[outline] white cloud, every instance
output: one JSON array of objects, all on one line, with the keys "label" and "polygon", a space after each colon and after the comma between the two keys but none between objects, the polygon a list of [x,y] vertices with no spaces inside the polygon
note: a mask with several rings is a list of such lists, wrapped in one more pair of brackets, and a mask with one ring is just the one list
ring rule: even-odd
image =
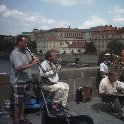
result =
[{"label": "white cloud", "polygon": [[107,23],[107,21],[105,19],[99,18],[97,16],[93,16],[90,18],[82,24],[79,28],[87,29],[92,27],[102,25],[106,25]]},{"label": "white cloud", "polygon": [[83,3],[84,4],[88,4],[92,3],[93,0],[42,0],[48,2],[53,2],[63,5],[73,5]]},{"label": "white cloud", "polygon": [[[0,26],[0,33],[5,33],[5,32],[9,34],[10,33],[11,35],[13,31],[13,34],[21,33],[23,31],[30,31],[34,28],[49,29],[55,27],[60,27],[67,26],[71,23],[69,21],[65,20],[57,20],[49,18],[48,18],[44,16],[39,13],[35,13],[29,14],[31,13],[26,13],[16,10],[12,10],[8,9],[5,5],[0,5],[0,19],[1,17]],[[25,29],[27,30],[24,30]]]},{"label": "white cloud", "polygon": [[[111,9],[113,10],[108,10],[110,11],[108,13],[113,15],[113,17],[112,21],[120,23],[123,23],[124,21],[124,7],[123,9],[120,5],[116,5]],[[111,14],[110,12],[111,11]]]},{"label": "white cloud", "polygon": [[5,5],[0,5],[0,14],[6,11],[7,9]]}]

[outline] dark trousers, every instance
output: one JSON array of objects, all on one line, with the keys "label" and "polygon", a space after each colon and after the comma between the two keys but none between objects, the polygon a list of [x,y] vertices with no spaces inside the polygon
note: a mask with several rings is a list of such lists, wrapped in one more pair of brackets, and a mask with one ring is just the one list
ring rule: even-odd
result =
[{"label": "dark trousers", "polygon": [[124,102],[124,96],[120,96],[108,95],[104,95],[106,96],[102,96],[102,100],[109,103],[112,102],[114,103],[114,107],[116,112],[120,115],[124,113],[123,112],[121,108]]}]

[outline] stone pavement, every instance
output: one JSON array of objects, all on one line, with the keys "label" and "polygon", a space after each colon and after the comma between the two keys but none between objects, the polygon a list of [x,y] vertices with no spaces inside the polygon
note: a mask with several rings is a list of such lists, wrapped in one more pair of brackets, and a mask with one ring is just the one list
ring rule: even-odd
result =
[{"label": "stone pavement", "polygon": [[[91,102],[83,103],[78,104],[73,101],[73,102],[68,103],[68,107],[70,108],[69,113],[70,113],[75,116],[78,115],[87,115],[91,117],[93,119],[94,123],[95,124],[124,124],[124,121],[121,120],[111,114],[108,113],[104,111],[102,111],[103,105],[103,104],[100,99],[101,98],[95,97],[93,97]],[[41,124],[41,117],[40,112],[33,112],[29,114],[28,113],[28,117],[32,122],[32,124]],[[3,115],[0,108],[0,124],[12,124],[12,119],[4,110],[3,114],[4,113]]]}]

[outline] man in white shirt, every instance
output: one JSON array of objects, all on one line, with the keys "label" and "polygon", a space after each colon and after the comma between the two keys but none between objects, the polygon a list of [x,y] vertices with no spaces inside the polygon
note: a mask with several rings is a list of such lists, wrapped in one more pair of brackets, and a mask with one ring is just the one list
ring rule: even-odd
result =
[{"label": "man in white shirt", "polygon": [[104,61],[100,64],[100,68],[101,78],[103,78],[107,76],[108,74],[109,67],[110,61],[109,62],[110,58],[110,54],[108,53],[106,53],[104,57]]},{"label": "man in white shirt", "polygon": [[100,69],[101,77],[103,78],[107,76],[108,74],[108,62],[106,61],[102,62],[100,65]]},{"label": "man in white shirt", "polygon": [[113,96],[112,94],[118,92],[116,91],[120,91],[124,90],[124,83],[117,80],[117,77],[115,73],[110,72],[108,75],[109,76],[107,76],[101,80],[99,87],[99,94],[102,98],[103,99],[110,99],[110,101],[114,102],[114,106],[116,111],[119,115],[120,116],[124,116],[123,112],[121,108],[121,104],[122,104],[124,100],[124,96],[119,96],[121,97],[117,96]]},{"label": "man in white shirt", "polygon": [[39,67],[40,72],[39,74],[41,78],[43,77],[47,77],[51,83],[52,84],[46,84],[44,83],[43,87],[44,89],[49,91],[51,92],[55,92],[55,96],[54,96],[52,105],[53,109],[57,109],[58,105],[57,107],[57,104],[61,104],[61,106],[65,109],[67,109],[66,103],[67,103],[68,94],[69,90],[69,85],[63,82],[61,82],[59,81],[59,77],[57,71],[58,71],[55,64],[52,62],[57,61],[57,57],[56,57],[55,53],[54,53],[50,50],[46,52],[45,59],[41,64],[41,67]]},{"label": "man in white shirt", "polygon": [[108,53],[106,53],[103,58],[102,64],[101,62],[100,65],[100,69],[99,67],[97,74],[96,83],[97,91],[99,88],[99,84],[102,79],[103,78],[104,78],[108,75],[110,62],[109,59],[110,61],[110,54]]}]

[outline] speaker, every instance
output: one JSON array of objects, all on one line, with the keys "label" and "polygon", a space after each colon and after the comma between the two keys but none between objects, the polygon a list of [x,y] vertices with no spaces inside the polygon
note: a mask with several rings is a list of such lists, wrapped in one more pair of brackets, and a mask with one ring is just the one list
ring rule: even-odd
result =
[{"label": "speaker", "polygon": [[93,120],[92,119],[92,118],[86,115],[73,116],[69,117],[61,116],[62,117],[58,116],[60,117],[56,116],[57,117],[53,116],[48,116],[45,111],[44,113],[43,111],[41,119],[41,124],[94,124]]}]

